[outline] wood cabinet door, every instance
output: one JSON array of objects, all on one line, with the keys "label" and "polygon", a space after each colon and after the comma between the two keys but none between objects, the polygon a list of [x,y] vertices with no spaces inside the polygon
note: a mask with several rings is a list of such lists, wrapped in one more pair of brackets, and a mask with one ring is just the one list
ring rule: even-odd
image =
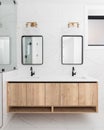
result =
[{"label": "wood cabinet door", "polygon": [[79,105],[84,106],[96,106],[97,104],[98,96],[98,92],[97,83],[79,83]]},{"label": "wood cabinet door", "polygon": [[26,84],[24,83],[8,83],[8,91],[7,89],[8,93],[8,100],[7,98],[8,102],[8,105],[11,106],[26,106]]},{"label": "wood cabinet door", "polygon": [[59,85],[61,84],[57,83],[46,83],[46,106],[60,106],[60,86]]},{"label": "wood cabinet door", "polygon": [[43,83],[27,83],[27,106],[44,106],[45,104],[45,84]]},{"label": "wood cabinet door", "polygon": [[61,83],[61,90],[60,91],[61,95],[60,93],[61,99],[61,106],[74,106],[78,105],[78,83]]}]

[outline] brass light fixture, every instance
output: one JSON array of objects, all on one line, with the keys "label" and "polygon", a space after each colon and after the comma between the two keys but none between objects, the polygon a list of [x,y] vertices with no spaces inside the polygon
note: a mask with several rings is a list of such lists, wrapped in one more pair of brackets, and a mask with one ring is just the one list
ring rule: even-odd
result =
[{"label": "brass light fixture", "polygon": [[72,27],[76,27],[79,28],[79,22],[69,22],[68,24],[68,28]]},{"label": "brass light fixture", "polygon": [[37,24],[38,26],[37,22],[27,22],[26,25],[26,27],[30,27],[28,26],[33,27],[37,28]]}]

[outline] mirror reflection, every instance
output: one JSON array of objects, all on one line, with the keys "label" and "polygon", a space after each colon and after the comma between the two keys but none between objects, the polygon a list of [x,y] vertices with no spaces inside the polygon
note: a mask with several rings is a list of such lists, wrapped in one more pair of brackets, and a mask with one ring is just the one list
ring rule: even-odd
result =
[{"label": "mirror reflection", "polygon": [[22,63],[25,65],[30,65],[34,64],[39,65],[43,64],[43,37],[41,36],[22,36]]},{"label": "mirror reflection", "polygon": [[1,65],[6,64],[10,64],[10,38],[8,37],[0,37],[0,64],[3,64]]},{"label": "mirror reflection", "polygon": [[62,64],[67,64],[65,65],[69,64],[67,65],[71,64],[73,65],[76,64],[82,64],[83,62],[83,37],[78,35],[76,36],[72,35],[74,36],[67,35],[66,36],[62,36]]}]

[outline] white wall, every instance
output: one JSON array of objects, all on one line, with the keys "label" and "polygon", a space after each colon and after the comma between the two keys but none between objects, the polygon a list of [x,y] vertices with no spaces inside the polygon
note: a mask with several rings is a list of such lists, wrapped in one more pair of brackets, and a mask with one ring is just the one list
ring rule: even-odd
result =
[{"label": "white wall", "polygon": [[[13,80],[17,80],[21,79],[30,80],[26,77],[29,77],[30,73],[29,68],[31,66],[23,66],[21,63],[21,36],[24,35],[33,34],[31,35],[39,34],[44,36],[44,64],[41,66],[33,66],[35,71],[36,71],[36,76],[40,76],[42,75],[44,76],[51,75],[53,78],[55,74],[57,76],[61,75],[64,78],[66,75],[69,76],[71,75],[71,70],[72,66],[65,66],[61,65],[61,36],[67,34],[74,34],[85,35],[85,27],[86,29],[85,20],[85,7],[88,3],[95,4],[102,3],[104,4],[103,0],[98,0],[89,2],[88,0],[55,0],[51,1],[47,0],[41,1],[43,0],[18,0],[18,19],[17,46],[18,58],[17,56],[18,62],[18,70],[13,72],[5,73],[4,76],[5,78],[4,85],[6,81]],[[86,75],[87,74],[93,77],[98,79],[100,84],[99,87],[99,113],[97,114],[87,114],[83,115],[81,114],[57,115],[19,115],[15,116],[13,124],[11,123],[10,129],[20,128],[24,129],[25,128],[30,130],[33,129],[44,130],[49,130],[53,129],[55,130],[59,129],[66,130],[99,130],[97,129],[102,130],[104,129],[104,94],[104,88],[103,83],[104,83],[103,79],[104,75],[103,70],[104,72],[104,46],[103,49],[89,49],[85,48],[84,59],[84,64],[80,66],[76,66],[77,73],[82,75]],[[25,28],[25,24],[29,21],[36,21],[38,24],[38,29],[32,29],[30,30]],[[68,30],[67,25],[69,21],[77,21],[80,23],[80,27],[77,31],[77,29],[69,29]],[[88,43],[84,40],[84,44]],[[8,130],[9,130],[9,126],[8,125]],[[15,124],[14,126],[12,125]]]}]

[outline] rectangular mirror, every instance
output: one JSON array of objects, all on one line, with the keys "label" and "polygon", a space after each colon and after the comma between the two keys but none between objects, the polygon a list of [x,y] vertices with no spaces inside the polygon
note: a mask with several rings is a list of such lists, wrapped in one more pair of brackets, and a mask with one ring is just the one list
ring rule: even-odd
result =
[{"label": "rectangular mirror", "polygon": [[15,0],[15,4],[13,1],[9,0],[1,0],[0,3],[0,72],[5,72],[13,70],[15,70],[17,66],[17,56],[16,49],[17,51],[16,43],[17,39],[16,35],[17,31],[17,7],[16,0]]},{"label": "rectangular mirror", "polygon": [[63,35],[61,39],[61,43],[62,41],[61,45],[62,49],[61,47],[62,52],[61,55],[61,60],[62,64],[67,65],[76,65],[74,64],[78,65],[83,64],[83,36],[77,35]]},{"label": "rectangular mirror", "polygon": [[91,15],[89,16],[88,17],[88,46],[104,46],[104,35],[103,37],[104,31],[104,16],[99,15],[95,16],[96,15]]},{"label": "rectangular mirror", "polygon": [[22,64],[27,65],[34,65],[32,64],[36,65],[39,65],[43,64],[43,36],[39,35],[35,35],[33,36],[22,36]]},{"label": "rectangular mirror", "polygon": [[8,37],[0,37],[0,64],[4,65],[5,64],[10,64],[10,38]]}]

